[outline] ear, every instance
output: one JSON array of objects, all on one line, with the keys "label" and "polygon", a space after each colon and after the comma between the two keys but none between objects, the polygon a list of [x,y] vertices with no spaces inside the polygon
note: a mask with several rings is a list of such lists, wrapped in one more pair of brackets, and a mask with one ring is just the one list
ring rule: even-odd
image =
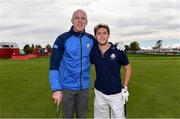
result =
[{"label": "ear", "polygon": [[110,35],[109,33],[108,36],[108,40],[110,36]]},{"label": "ear", "polygon": [[71,18],[71,23],[74,24],[73,18]]},{"label": "ear", "polygon": [[88,20],[86,20],[86,26],[88,24]]}]

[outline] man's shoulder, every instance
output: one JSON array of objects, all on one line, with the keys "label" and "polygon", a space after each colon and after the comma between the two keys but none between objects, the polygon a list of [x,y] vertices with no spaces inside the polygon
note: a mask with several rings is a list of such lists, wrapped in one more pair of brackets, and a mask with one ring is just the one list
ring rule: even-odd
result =
[{"label": "man's shoulder", "polygon": [[72,34],[69,33],[69,32],[65,32],[61,34],[56,38],[59,39],[68,39]]},{"label": "man's shoulder", "polygon": [[113,42],[109,42],[110,45],[111,43],[111,49],[117,51],[118,49],[117,50],[117,45],[112,43]]},{"label": "man's shoulder", "polygon": [[90,38],[94,40],[96,38],[91,34],[86,32],[85,35]]},{"label": "man's shoulder", "polygon": [[117,53],[120,54],[122,54],[126,52],[124,51],[120,50],[117,48],[117,44],[114,44],[110,42],[111,46],[111,50],[112,50]]},{"label": "man's shoulder", "polygon": [[66,41],[71,35],[69,32],[65,32],[61,34],[56,38],[55,45],[59,46],[63,46],[64,45]]},{"label": "man's shoulder", "polygon": [[99,46],[98,45],[94,45],[91,50],[92,55],[93,54],[95,54],[99,53],[98,50],[99,50]]}]

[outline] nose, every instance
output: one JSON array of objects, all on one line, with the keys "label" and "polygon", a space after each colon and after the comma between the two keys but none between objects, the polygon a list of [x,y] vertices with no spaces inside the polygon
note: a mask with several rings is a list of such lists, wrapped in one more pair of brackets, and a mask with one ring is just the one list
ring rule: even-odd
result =
[{"label": "nose", "polygon": [[102,32],[101,37],[104,37],[104,34]]},{"label": "nose", "polygon": [[79,23],[82,23],[82,19],[80,17],[78,20]]}]

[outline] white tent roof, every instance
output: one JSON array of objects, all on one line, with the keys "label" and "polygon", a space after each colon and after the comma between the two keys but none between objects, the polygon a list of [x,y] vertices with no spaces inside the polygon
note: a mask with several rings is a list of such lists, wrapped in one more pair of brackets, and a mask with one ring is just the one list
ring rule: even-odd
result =
[{"label": "white tent roof", "polygon": [[9,48],[18,48],[18,45],[14,42],[0,42],[0,48],[3,48],[5,46],[9,46]]}]

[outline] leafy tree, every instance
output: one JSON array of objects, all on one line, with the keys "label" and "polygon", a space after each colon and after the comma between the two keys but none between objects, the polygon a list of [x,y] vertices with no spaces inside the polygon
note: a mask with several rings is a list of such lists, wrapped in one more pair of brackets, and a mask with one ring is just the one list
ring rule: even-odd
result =
[{"label": "leafy tree", "polygon": [[156,46],[151,48],[155,49],[159,49],[159,51],[162,46],[163,40],[158,40],[155,45]]},{"label": "leafy tree", "polygon": [[32,44],[31,48],[35,49],[34,48],[34,44]]},{"label": "leafy tree", "polygon": [[34,47],[38,48],[42,48],[42,46],[41,45],[37,45]]},{"label": "leafy tree", "polygon": [[125,45],[125,49],[126,51],[130,50],[130,46],[129,45]]},{"label": "leafy tree", "polygon": [[48,50],[48,52],[51,52],[51,45],[49,44],[47,44],[46,47]]},{"label": "leafy tree", "polygon": [[30,47],[29,44],[26,44],[23,49],[23,51],[27,54],[31,54],[33,52],[33,48]]},{"label": "leafy tree", "polygon": [[130,43],[130,50],[135,51],[140,50],[139,43],[136,41],[132,41],[134,42]]}]

